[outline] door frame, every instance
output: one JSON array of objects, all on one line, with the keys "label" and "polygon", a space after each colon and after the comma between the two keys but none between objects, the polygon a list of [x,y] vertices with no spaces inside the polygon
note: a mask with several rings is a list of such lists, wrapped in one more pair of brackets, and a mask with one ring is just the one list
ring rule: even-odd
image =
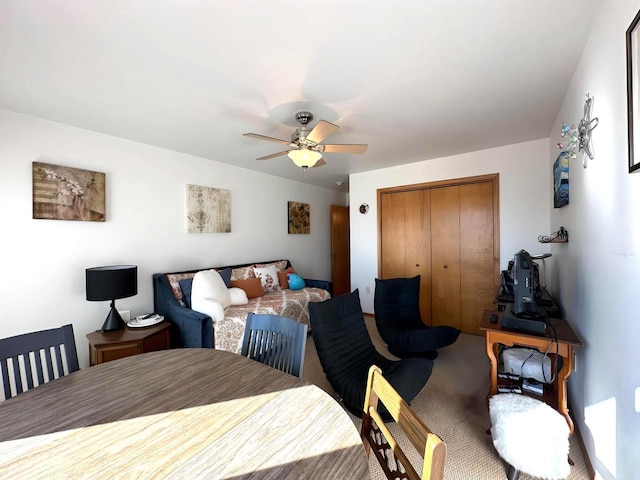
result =
[{"label": "door frame", "polygon": [[402,192],[472,184],[477,183],[491,182],[493,190],[493,248],[494,252],[493,261],[493,269],[494,273],[493,277],[494,289],[497,292],[499,286],[500,270],[500,227],[499,222],[500,218],[499,205],[499,173],[428,182],[377,189],[377,244],[378,278],[381,278],[382,272],[382,212],[381,208],[382,202],[382,195]]}]

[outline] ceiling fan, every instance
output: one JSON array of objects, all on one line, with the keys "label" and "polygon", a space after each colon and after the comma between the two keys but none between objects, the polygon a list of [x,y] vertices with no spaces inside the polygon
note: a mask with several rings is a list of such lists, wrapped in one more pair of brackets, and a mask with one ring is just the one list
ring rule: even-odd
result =
[{"label": "ceiling fan", "polygon": [[258,158],[256,160],[265,160],[287,154],[295,164],[304,169],[311,167],[317,167],[327,164],[322,157],[322,153],[341,153],[364,154],[369,146],[365,144],[321,144],[322,141],[337,131],[340,127],[322,119],[311,129],[307,126],[313,118],[312,112],[301,111],[294,116],[301,126],[294,131],[290,141],[253,133],[245,133],[244,136],[265,140],[288,145],[290,149]]}]

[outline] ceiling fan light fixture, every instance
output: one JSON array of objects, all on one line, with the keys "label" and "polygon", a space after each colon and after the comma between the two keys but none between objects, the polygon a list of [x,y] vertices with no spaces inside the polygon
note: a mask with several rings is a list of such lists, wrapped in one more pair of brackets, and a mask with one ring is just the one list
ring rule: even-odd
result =
[{"label": "ceiling fan light fixture", "polygon": [[298,167],[304,168],[313,167],[316,163],[322,157],[321,153],[306,148],[302,148],[297,150],[290,150],[287,155]]}]

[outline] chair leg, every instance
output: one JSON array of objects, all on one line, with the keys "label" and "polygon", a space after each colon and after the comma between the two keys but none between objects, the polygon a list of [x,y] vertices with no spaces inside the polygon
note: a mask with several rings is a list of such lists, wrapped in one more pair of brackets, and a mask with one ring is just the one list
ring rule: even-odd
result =
[{"label": "chair leg", "polygon": [[507,479],[510,480],[518,480],[520,473],[520,471],[511,465],[509,465],[509,467],[507,475]]}]

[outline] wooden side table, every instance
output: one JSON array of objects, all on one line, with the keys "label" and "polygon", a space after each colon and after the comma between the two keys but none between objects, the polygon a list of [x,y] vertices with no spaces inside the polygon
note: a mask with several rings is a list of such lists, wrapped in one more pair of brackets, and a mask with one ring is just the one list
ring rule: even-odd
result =
[{"label": "wooden side table", "polygon": [[97,331],[88,334],[89,346],[90,366],[133,355],[161,350],[170,349],[170,333],[171,323],[166,320],[156,325],[142,328],[131,328],[127,326],[123,329],[109,332]]},{"label": "wooden side table", "polygon": [[[545,392],[542,396],[530,394],[533,398],[540,399],[557,410],[564,416],[570,429],[570,434],[573,434],[574,428],[573,422],[568,412],[566,383],[573,367],[573,346],[579,346],[581,342],[567,321],[549,317],[549,322],[555,329],[557,337],[555,343],[548,331],[546,335],[539,335],[518,331],[503,329],[501,325],[502,312],[485,310],[479,326],[480,330],[484,330],[486,334],[486,351],[491,364],[490,378],[491,385],[488,397],[497,393],[498,381],[497,371],[498,367],[497,352],[499,344],[510,346],[523,346],[535,348],[543,353],[556,354],[556,345],[558,356],[563,357],[563,364],[554,381],[551,391]],[[493,313],[498,317],[496,323],[491,323],[490,318]],[[522,394],[529,395],[524,389]]]}]

